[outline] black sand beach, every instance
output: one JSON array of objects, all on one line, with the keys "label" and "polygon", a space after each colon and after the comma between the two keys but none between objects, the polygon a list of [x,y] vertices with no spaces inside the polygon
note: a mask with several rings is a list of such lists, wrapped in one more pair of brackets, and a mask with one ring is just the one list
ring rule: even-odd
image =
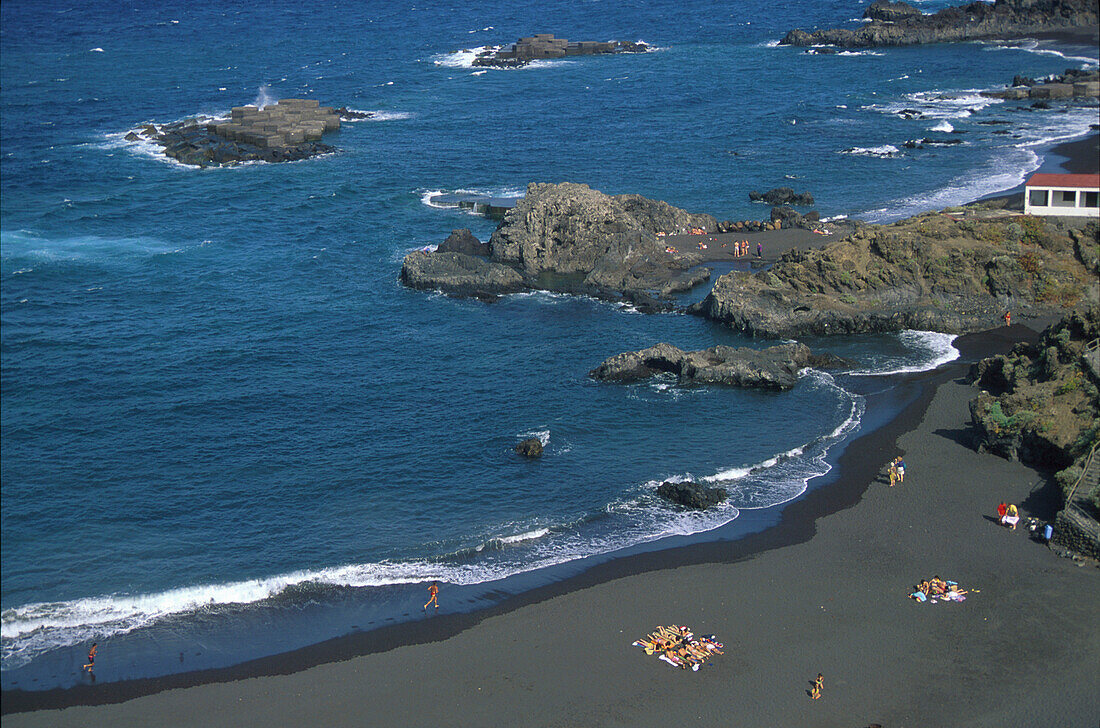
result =
[{"label": "black sand beach", "polygon": [[[114,704],[5,715],[5,726],[146,725],[170,718],[175,725],[325,724],[336,725],[676,725],[994,726],[1033,725],[1039,715],[1063,725],[1091,725],[1099,715],[1094,686],[1100,682],[1100,633],[1095,628],[1095,605],[1100,601],[1100,575],[1029,541],[1025,531],[1007,532],[989,518],[1000,499],[1020,503],[1022,515],[1049,516],[1043,475],[1025,466],[975,452],[964,444],[971,388],[959,382],[968,361],[1035,333],[1019,326],[961,338],[962,360],[912,379],[920,395],[895,421],[853,442],[840,458],[841,479],[786,508],[781,526],[733,544],[711,544],[610,562],[575,579],[523,597],[489,614],[429,620],[403,630],[408,644],[395,647],[392,635],[375,635],[377,653],[347,658],[356,647],[370,649],[370,636],[356,644],[331,644],[247,666],[235,674],[180,676],[196,684]],[[658,625],[680,622],[724,640],[726,651],[697,673],[673,669],[629,644]],[[906,597],[912,583],[937,573],[975,590],[964,603],[918,604]],[[881,476],[882,466],[898,451],[909,465],[905,484],[890,489]],[[75,692],[83,702],[125,698],[126,685]],[[826,678],[822,700],[809,700],[809,681],[820,671]],[[4,695],[4,712],[31,707],[25,695]],[[327,650],[330,661],[290,674],[249,677],[244,674],[294,671],[316,662]],[[41,706],[65,704],[70,694],[37,695]],[[130,690],[157,691],[154,681]]]}]

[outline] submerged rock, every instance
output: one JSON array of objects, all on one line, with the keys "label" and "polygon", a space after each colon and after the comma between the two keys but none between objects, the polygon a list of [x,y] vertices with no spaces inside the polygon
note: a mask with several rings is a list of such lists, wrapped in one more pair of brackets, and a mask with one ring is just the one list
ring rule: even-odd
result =
[{"label": "submerged rock", "polygon": [[664,481],[657,489],[657,495],[679,505],[694,509],[705,509],[723,502],[728,496],[726,489],[718,487],[709,487],[691,482],[680,482]]},{"label": "submerged rock", "polygon": [[514,449],[517,454],[529,458],[535,458],[539,457],[543,454],[544,448],[540,440],[536,438],[528,438],[517,444]]},{"label": "submerged rock", "polygon": [[779,187],[762,194],[755,191],[750,191],[749,196],[750,200],[756,202],[763,202],[770,205],[786,205],[813,206],[815,203],[813,196],[809,192],[795,193],[793,189],[788,187]]}]

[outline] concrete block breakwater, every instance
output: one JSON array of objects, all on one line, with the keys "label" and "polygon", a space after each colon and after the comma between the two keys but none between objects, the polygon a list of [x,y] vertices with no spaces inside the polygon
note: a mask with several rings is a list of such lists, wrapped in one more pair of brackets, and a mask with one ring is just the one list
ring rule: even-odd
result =
[{"label": "concrete block breakwater", "polygon": [[281,148],[309,142],[321,141],[323,134],[340,128],[341,121],[334,107],[320,107],[318,100],[302,99],[281,99],[276,104],[262,108],[251,106],[234,107],[231,111],[231,121],[209,124],[208,130],[227,140],[244,142],[262,148]]},{"label": "concrete block breakwater", "polygon": [[165,155],[182,163],[201,167],[228,165],[249,161],[279,162],[300,160],[336,151],[335,147],[322,142],[323,135],[340,129],[341,121],[369,118],[371,113],[354,111],[343,108],[322,107],[316,99],[281,99],[275,104],[263,107],[253,106],[233,107],[229,119],[193,118],[161,125],[149,124],[126,135],[128,142],[145,139],[161,146]]}]

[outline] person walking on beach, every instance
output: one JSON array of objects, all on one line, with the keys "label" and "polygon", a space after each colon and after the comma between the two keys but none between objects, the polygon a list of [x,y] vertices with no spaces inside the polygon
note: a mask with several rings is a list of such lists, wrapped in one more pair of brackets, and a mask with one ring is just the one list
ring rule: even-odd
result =
[{"label": "person walking on beach", "polygon": [[1006,310],[1002,317],[1005,322],[1005,326],[1011,326],[1011,311]]},{"label": "person walking on beach", "polygon": [[899,456],[895,459],[893,467],[897,475],[898,484],[904,483],[905,463],[901,456]]},{"label": "person walking on beach", "polygon": [[757,256],[762,259],[762,254],[763,246],[761,241],[758,241],[757,248]]},{"label": "person walking on beach", "polygon": [[1002,525],[1004,525],[1004,518],[1007,513],[1007,504],[1003,501],[997,506],[997,512],[998,518]]},{"label": "person walking on beach", "polygon": [[896,466],[896,461],[891,461],[888,467],[889,486],[893,488],[898,479],[898,472]]},{"label": "person walking on beach", "polygon": [[434,604],[436,609],[440,608],[437,599],[439,589],[437,583],[433,582],[429,587],[428,590],[430,597],[429,601],[424,605],[423,609],[426,610],[428,606]]},{"label": "person walking on beach", "polygon": [[94,672],[94,662],[97,651],[97,643],[93,642],[88,654],[88,663],[82,666],[82,670],[90,672]]}]

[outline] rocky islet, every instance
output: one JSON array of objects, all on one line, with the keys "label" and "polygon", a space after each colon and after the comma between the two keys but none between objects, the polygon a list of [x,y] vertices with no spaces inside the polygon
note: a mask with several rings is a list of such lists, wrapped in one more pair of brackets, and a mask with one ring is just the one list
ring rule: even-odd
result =
[{"label": "rocky islet", "polygon": [[229,165],[250,161],[279,162],[300,160],[336,151],[335,147],[321,142],[325,134],[339,130],[341,122],[369,118],[372,114],[343,108],[323,107],[315,99],[281,99],[277,103],[261,107],[254,105],[234,107],[228,120],[200,117],[158,125],[148,124],[127,134],[126,141],[148,140],[162,147],[165,155],[181,163],[198,167]]}]

